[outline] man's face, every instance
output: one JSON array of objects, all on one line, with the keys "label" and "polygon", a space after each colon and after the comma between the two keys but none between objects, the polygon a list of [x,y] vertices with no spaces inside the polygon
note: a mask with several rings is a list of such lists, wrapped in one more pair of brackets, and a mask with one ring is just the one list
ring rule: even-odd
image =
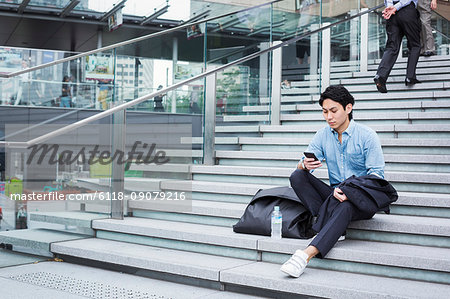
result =
[{"label": "man's face", "polygon": [[330,99],[325,99],[322,104],[323,115],[325,119],[331,128],[338,132],[342,133],[348,126],[350,121],[349,120],[348,115],[352,110],[352,104],[347,104],[346,109],[339,103],[334,101]]}]

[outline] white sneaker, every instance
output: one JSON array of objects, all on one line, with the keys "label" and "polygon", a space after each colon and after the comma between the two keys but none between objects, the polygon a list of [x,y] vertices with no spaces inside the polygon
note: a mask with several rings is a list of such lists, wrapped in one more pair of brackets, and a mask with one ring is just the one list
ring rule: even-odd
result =
[{"label": "white sneaker", "polygon": [[305,252],[301,250],[297,250],[291,257],[288,261],[283,264],[280,269],[283,272],[293,277],[298,278],[304,271],[307,265],[308,261],[308,256]]}]

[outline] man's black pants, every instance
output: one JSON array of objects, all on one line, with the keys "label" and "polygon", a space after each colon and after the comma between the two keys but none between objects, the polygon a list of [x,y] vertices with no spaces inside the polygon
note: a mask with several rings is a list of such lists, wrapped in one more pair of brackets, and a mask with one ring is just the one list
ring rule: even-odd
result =
[{"label": "man's black pants", "polygon": [[420,42],[420,37],[421,25],[418,11],[415,7],[413,1],[411,4],[399,10],[387,20],[386,27],[388,38],[385,51],[377,71],[377,75],[383,79],[387,79],[397,59],[402,41],[403,38],[406,34],[407,40],[407,44],[409,51],[406,77],[409,79],[416,79],[416,66],[419,59],[421,43]]},{"label": "man's black pants", "polygon": [[340,236],[344,234],[350,222],[352,221],[370,218],[365,215],[361,212],[349,201],[340,202],[333,195],[334,188],[331,187],[315,177],[307,171],[297,169],[291,174],[290,179],[291,186],[294,190],[296,194],[303,204],[318,220],[312,227],[318,233],[309,245],[316,247],[319,251],[318,258],[324,258],[328,252],[336,243]]}]

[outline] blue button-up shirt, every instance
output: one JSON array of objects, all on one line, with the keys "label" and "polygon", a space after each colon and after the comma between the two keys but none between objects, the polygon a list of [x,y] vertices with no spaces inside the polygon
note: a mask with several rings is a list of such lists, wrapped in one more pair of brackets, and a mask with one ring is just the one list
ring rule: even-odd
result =
[{"label": "blue button-up shirt", "polygon": [[348,128],[342,134],[342,144],[338,138],[338,133],[328,125],[316,133],[308,147],[307,151],[314,153],[319,160],[325,159],[327,164],[329,178],[331,186],[335,186],[349,177],[353,175],[358,177],[363,175],[374,174],[384,179],[384,157],[379,139],[375,131],[364,125],[355,122],[351,120]]},{"label": "blue button-up shirt", "polygon": [[391,0],[384,0],[385,5],[386,7],[393,6],[397,9],[397,11],[413,2],[417,8],[417,4],[418,0],[395,0],[397,1]]}]

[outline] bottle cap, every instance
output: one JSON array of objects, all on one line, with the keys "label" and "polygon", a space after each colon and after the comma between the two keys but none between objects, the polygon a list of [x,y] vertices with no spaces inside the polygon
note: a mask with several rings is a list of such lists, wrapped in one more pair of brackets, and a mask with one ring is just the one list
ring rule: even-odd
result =
[{"label": "bottle cap", "polygon": [[279,206],[274,206],[274,210],[277,211],[279,211]]}]

